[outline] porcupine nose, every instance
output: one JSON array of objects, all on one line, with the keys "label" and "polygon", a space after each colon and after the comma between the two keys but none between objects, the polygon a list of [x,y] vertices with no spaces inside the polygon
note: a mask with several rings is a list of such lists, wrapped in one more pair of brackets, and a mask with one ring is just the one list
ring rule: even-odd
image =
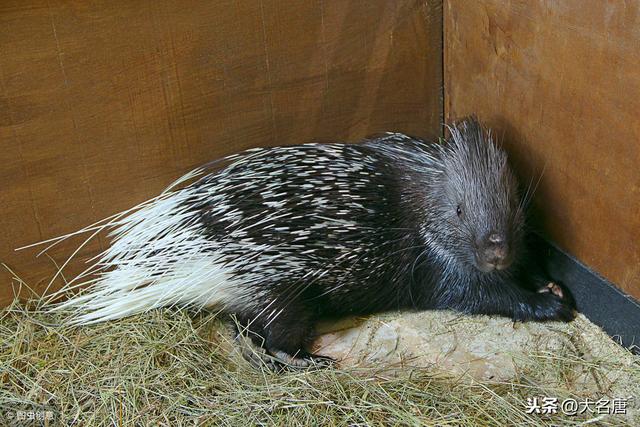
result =
[{"label": "porcupine nose", "polygon": [[508,252],[508,247],[504,235],[497,233],[491,233],[487,238],[484,247],[484,257],[486,263],[499,268],[507,258]]}]

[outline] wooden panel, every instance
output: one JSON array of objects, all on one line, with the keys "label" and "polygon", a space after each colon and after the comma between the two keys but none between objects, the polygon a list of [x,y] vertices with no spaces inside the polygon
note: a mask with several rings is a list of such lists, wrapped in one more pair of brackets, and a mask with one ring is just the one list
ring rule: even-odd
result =
[{"label": "wooden panel", "polygon": [[[13,248],[69,232],[131,206],[157,193],[175,178],[198,164],[247,147],[299,143],[311,140],[356,139],[374,132],[397,130],[424,136],[439,135],[441,116],[441,6],[438,0],[367,1],[363,0],[193,1],[15,1],[3,1],[0,7],[0,214],[0,259],[25,280],[40,289],[54,270],[51,259],[33,259],[34,251],[15,253]],[[12,295],[9,276],[3,269],[0,278],[0,305],[8,302]],[[60,263],[73,245],[66,245],[50,254]],[[98,240],[84,251],[90,255],[106,243]]]},{"label": "wooden panel", "polygon": [[540,214],[539,225],[564,248],[629,293],[640,298],[640,70],[640,2],[604,2],[597,0],[566,0],[555,2],[484,0],[478,1],[446,0],[445,5],[445,112],[447,117],[458,117],[474,111],[504,134],[506,143],[523,175],[531,177],[545,170],[536,197],[536,206]]}]

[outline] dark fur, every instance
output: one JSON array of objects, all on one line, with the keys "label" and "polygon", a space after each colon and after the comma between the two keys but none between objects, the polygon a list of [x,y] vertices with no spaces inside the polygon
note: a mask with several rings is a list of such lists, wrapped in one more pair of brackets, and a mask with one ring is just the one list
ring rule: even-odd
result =
[{"label": "dark fur", "polygon": [[[319,317],[369,313],[398,309],[450,309],[470,314],[489,314],[505,316],[520,321],[572,320],[575,306],[567,289],[562,297],[541,290],[552,280],[541,270],[537,256],[528,252],[525,242],[524,202],[504,153],[474,119],[468,119],[451,128],[451,137],[442,145],[394,133],[359,144],[305,145],[285,159],[286,148],[267,149],[256,158],[228,168],[198,184],[204,189],[211,180],[229,180],[225,202],[243,217],[234,223],[227,215],[212,214],[212,206],[199,206],[208,238],[227,242],[225,257],[247,259],[234,272],[257,296],[226,307],[269,354],[276,356],[282,352],[305,360],[313,357],[304,351],[314,334],[314,323]],[[269,260],[257,267],[240,240],[260,249],[254,256]],[[242,228],[244,234],[234,236],[229,231]],[[273,190],[263,191],[268,182]],[[250,223],[262,220],[255,228]]]}]

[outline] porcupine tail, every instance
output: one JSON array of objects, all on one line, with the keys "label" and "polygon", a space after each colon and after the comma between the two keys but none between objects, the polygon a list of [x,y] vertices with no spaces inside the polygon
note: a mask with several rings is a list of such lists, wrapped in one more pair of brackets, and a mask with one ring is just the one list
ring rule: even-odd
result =
[{"label": "porcupine tail", "polygon": [[[125,211],[73,233],[23,247],[17,250],[44,244],[49,244],[40,254],[70,237],[80,234],[90,233],[89,237],[79,246],[59,269],[50,284],[61,274],[62,270],[85,245],[99,233],[106,231],[111,245],[98,255],[88,261],[88,268],[70,281],[61,289],[49,296],[46,301],[50,302],[74,289],[83,288],[80,292],[64,302],[52,304],[45,302],[45,306],[54,311],[64,310],[69,313],[65,323],[76,325],[82,325],[120,318],[157,308],[176,305],[199,308],[211,306],[224,306],[235,287],[228,268],[224,264],[221,254],[216,251],[218,243],[205,238],[199,223],[198,210],[192,207],[212,195],[191,185],[175,189],[185,182],[207,176],[207,166],[190,172],[179,179],[160,195]],[[220,160],[233,160],[237,155]]]}]

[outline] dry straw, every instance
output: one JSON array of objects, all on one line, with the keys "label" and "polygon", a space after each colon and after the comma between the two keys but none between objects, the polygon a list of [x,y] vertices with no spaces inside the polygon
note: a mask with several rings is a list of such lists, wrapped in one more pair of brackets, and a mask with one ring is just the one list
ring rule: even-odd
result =
[{"label": "dry straw", "polygon": [[[432,369],[406,369],[392,374],[383,367],[312,370],[276,374],[252,369],[235,351],[228,328],[215,314],[191,314],[184,311],[162,309],[121,320],[77,328],[58,326],[65,313],[47,313],[36,303],[16,302],[0,311],[0,426],[19,411],[50,411],[55,414],[49,425],[67,424],[89,426],[298,425],[425,425],[429,426],[640,425],[638,417],[587,413],[575,416],[560,414],[526,414],[525,405],[528,397],[553,396],[559,398],[637,397],[640,377],[640,358],[623,350],[605,337],[599,345],[598,356],[586,355],[583,348],[595,343],[577,343],[560,352],[518,355],[520,371],[511,382],[480,382],[467,377],[453,377]],[[585,388],[584,375],[590,378],[592,386]]]}]

